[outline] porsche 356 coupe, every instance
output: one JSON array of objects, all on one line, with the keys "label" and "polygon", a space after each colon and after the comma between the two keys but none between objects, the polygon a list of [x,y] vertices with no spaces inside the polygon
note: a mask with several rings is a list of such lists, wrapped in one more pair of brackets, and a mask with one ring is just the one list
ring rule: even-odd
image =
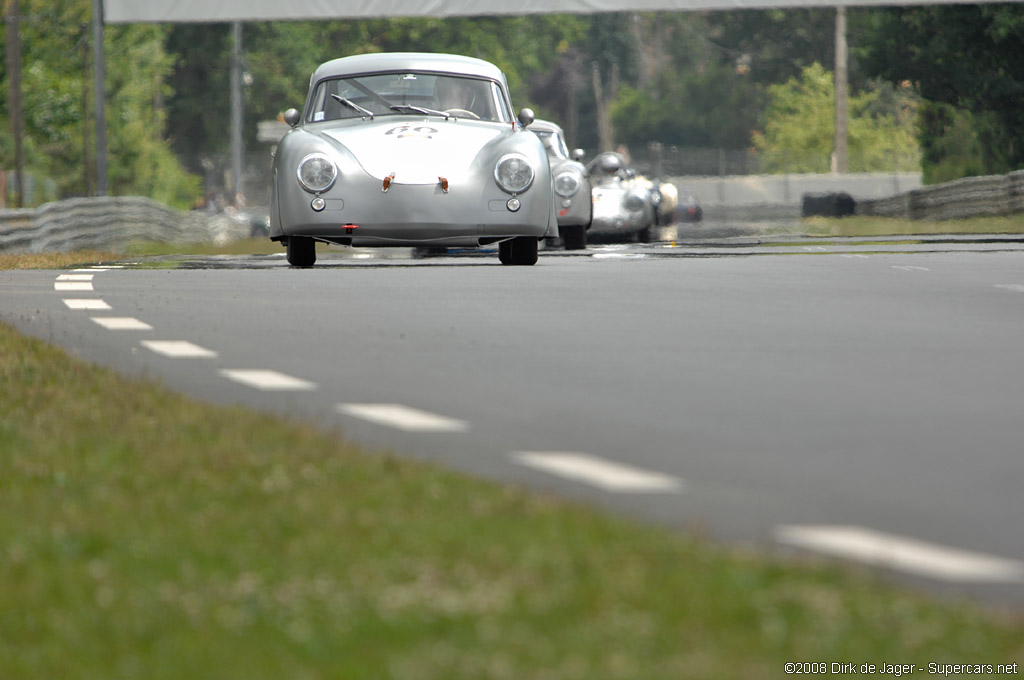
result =
[{"label": "porsche 356 coupe", "polygon": [[538,240],[559,236],[554,188],[545,148],[538,136],[525,130],[535,118],[528,108],[514,116],[505,75],[492,63],[464,56],[423,53],[388,53],[351,56],[324,63],[313,72],[304,110],[288,109],[284,118],[292,129],[283,137],[274,155],[269,238],[284,244],[290,265],[307,268],[316,262],[315,242],[372,247],[479,247],[497,244],[500,262],[509,265],[533,265],[538,259]]}]

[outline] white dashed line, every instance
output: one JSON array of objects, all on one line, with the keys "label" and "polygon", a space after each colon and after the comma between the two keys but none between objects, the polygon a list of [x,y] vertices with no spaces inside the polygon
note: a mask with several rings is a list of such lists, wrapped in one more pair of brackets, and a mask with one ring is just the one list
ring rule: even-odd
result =
[{"label": "white dashed line", "polygon": [[851,259],[869,259],[869,255],[859,254],[844,254],[840,257]]},{"label": "white dashed line", "polygon": [[68,292],[73,291],[94,291],[93,284],[89,281],[58,281],[60,280],[54,282],[54,289],[57,291],[64,291]]},{"label": "white dashed line", "polygon": [[57,276],[56,281],[92,281],[94,277],[94,274],[64,274]]},{"label": "white dashed line", "polygon": [[312,382],[270,370],[252,369],[231,369],[219,371],[222,375],[233,381],[264,391],[307,391],[316,389],[317,385]]},{"label": "white dashed line", "polygon": [[993,286],[999,289],[1008,290],[1016,292],[1024,292],[1024,284],[997,284]]},{"label": "white dashed line", "polygon": [[678,492],[682,490],[684,483],[681,479],[661,473],[649,471],[615,462],[605,460],[585,453],[569,452],[515,452],[512,457],[520,464],[573,480],[589,484],[611,492],[639,492],[643,493]]},{"label": "white dashed line", "polygon": [[806,251],[815,252],[827,252],[827,248],[820,246],[806,246],[802,248]]},{"label": "white dashed line", "polygon": [[853,526],[782,526],[776,528],[776,539],[783,543],[856,561],[878,567],[891,569],[939,580],[955,582],[1024,582],[1024,562],[951,548]]},{"label": "white dashed line", "polygon": [[464,432],[470,429],[467,422],[427,412],[398,404],[374,403],[343,403],[336,406],[339,413],[383,425],[407,431],[430,432]]},{"label": "white dashed line", "polygon": [[909,265],[893,265],[892,268],[897,269],[904,271],[930,271],[930,269],[925,267]]},{"label": "white dashed line", "polygon": [[75,310],[111,310],[110,305],[101,299],[71,298],[62,300],[68,308]]},{"label": "white dashed line", "polygon": [[620,259],[624,260],[629,259],[642,259],[646,258],[646,254],[640,253],[594,253],[592,256],[593,259]]},{"label": "white dashed line", "polygon": [[153,330],[152,326],[140,320],[130,317],[91,317],[91,320],[109,330]]},{"label": "white dashed line", "polygon": [[142,341],[142,345],[154,352],[172,358],[214,358],[218,356],[216,352],[202,347],[187,341]]}]

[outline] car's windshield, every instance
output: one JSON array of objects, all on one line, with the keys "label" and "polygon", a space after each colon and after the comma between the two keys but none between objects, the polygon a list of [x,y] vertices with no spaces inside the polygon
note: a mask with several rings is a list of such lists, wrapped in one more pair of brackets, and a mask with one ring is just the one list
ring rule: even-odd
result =
[{"label": "car's windshield", "polygon": [[477,118],[490,121],[512,122],[511,107],[496,81],[443,74],[405,73],[374,74],[324,80],[317,84],[309,105],[307,120],[313,122],[350,118],[417,113],[447,113],[456,117]]},{"label": "car's windshield", "polygon": [[553,159],[569,159],[568,150],[562,137],[555,130],[544,130],[538,129],[534,131],[542,141],[549,157]]}]

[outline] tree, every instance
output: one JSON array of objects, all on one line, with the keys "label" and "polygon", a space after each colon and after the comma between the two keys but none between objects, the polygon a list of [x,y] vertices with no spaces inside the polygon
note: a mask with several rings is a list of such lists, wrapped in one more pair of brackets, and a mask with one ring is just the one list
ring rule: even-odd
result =
[{"label": "tree", "polygon": [[[18,0],[8,0],[5,13],[6,29],[6,53],[7,79],[9,87],[9,108],[10,128],[14,149],[16,189],[14,206],[21,209],[24,199],[24,171],[23,134],[24,118],[23,114],[21,80],[22,71],[21,44],[19,32],[20,12]],[[5,202],[6,196],[0,195],[0,206]]]},{"label": "tree", "polygon": [[[940,106],[927,106],[920,121],[926,178],[933,175],[936,167],[943,164],[942,175],[949,176],[951,155],[959,155],[964,163],[958,175],[1001,173],[1024,166],[1024,6],[1018,3],[897,8],[872,13],[869,37],[860,53],[860,59],[866,72],[894,83],[912,82],[924,100]],[[952,132],[963,139],[963,125],[971,127],[977,152],[953,151],[949,141],[941,138]]]},{"label": "tree", "polygon": [[[24,60],[23,83],[25,120],[24,135],[26,170],[52,189],[36,192],[35,202],[89,193],[89,144],[91,140],[90,87],[92,76],[89,54],[91,3],[87,0],[20,0],[22,19],[19,23]],[[170,94],[165,81],[170,64],[163,47],[166,30],[156,26],[132,25],[115,27],[106,32],[109,125],[110,167],[113,193],[149,196],[185,208],[197,199],[198,182],[182,170],[165,139],[164,101]],[[0,132],[0,146],[13,148],[13,141]],[[4,90],[11,74],[4,73]]]},{"label": "tree", "polygon": [[[770,101],[765,111],[764,131],[754,134],[754,145],[762,154],[762,170],[769,172],[828,172],[834,139],[834,103],[835,93],[833,75],[819,64],[813,64],[803,70],[800,77],[768,88]],[[916,169],[918,162],[917,145],[913,123],[915,112],[914,100],[904,93],[901,97],[892,92],[885,98],[878,89],[853,95],[849,102],[849,144],[850,172],[890,171],[897,168],[908,170]]]}]

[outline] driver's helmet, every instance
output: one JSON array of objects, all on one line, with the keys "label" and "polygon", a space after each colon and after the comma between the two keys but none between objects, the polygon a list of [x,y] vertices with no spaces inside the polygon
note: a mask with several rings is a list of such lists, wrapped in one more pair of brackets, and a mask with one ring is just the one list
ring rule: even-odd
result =
[{"label": "driver's helmet", "polygon": [[609,176],[618,174],[622,169],[622,162],[616,155],[606,155],[599,160],[599,168],[602,173]]}]

